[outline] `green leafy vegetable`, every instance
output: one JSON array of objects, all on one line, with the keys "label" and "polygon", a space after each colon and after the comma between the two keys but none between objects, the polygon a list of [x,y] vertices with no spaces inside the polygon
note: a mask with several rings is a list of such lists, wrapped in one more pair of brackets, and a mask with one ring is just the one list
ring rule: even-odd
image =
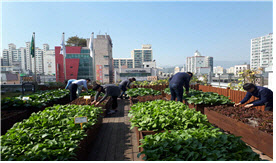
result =
[{"label": "green leafy vegetable", "polygon": [[127,95],[131,96],[132,97],[142,96],[151,95],[161,95],[161,92],[159,91],[148,88],[131,88],[133,89],[129,89],[126,91]]},{"label": "green leafy vegetable", "polygon": [[[99,116],[102,111],[102,109],[96,107],[90,106],[69,105],[65,106],[59,105],[55,105],[57,106],[47,108],[43,111],[37,113],[33,113],[29,118],[15,124],[5,135],[1,136],[1,159],[5,161],[11,160],[20,161],[30,161],[34,160],[38,161],[49,160],[71,160],[75,159],[76,154],[75,153],[79,143],[83,140],[86,135],[85,131],[92,126],[96,124]],[[87,116],[89,122],[83,124],[83,130],[81,130],[79,124],[74,124],[74,117],[78,117],[80,116]]]},{"label": "green leafy vegetable", "polygon": [[137,103],[132,106],[128,116],[131,117],[130,120],[132,128],[136,126],[140,130],[147,130],[160,131],[165,129],[170,130],[175,130],[193,128],[209,127],[212,125],[208,121],[207,117],[199,112],[198,112],[193,109],[191,109],[186,105],[182,103],[173,101],[156,100],[156,101],[147,102],[141,103]]},{"label": "green leafy vegetable", "polygon": [[139,141],[143,144],[140,146],[144,148],[143,152],[139,153],[138,157],[142,154],[146,155],[145,159],[148,161],[188,161],[260,161],[259,155],[253,152],[251,148],[244,143],[240,138],[233,135],[227,135],[221,132],[216,129],[206,129],[200,128],[196,129],[192,128],[192,129],[183,130],[160,133],[153,135],[148,135]]}]

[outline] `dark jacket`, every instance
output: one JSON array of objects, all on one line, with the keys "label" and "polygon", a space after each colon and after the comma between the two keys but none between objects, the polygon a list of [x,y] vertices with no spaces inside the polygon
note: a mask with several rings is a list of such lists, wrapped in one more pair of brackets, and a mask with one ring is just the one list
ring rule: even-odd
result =
[{"label": "dark jacket", "polygon": [[125,88],[127,87],[130,88],[131,81],[128,79],[124,80],[120,83],[121,88],[122,87],[126,87]]},{"label": "dark jacket", "polygon": [[179,72],[177,73],[169,79],[169,83],[170,85],[175,84],[180,87],[183,87],[184,86],[187,92],[188,90],[189,92],[189,84],[191,77],[190,75],[184,72]]},{"label": "dark jacket", "polygon": [[255,100],[252,104],[255,106],[258,106],[263,105],[267,102],[268,102],[270,103],[266,106],[272,106],[273,104],[273,92],[269,89],[264,87],[258,86],[257,85],[255,89],[252,93],[248,92],[247,93],[243,100],[239,103],[243,104],[247,102],[252,96],[254,96],[260,99],[256,101]]},{"label": "dark jacket", "polygon": [[118,86],[111,84],[107,84],[103,86],[102,85],[103,89],[99,92],[98,91],[94,99],[96,101],[98,98],[101,92],[102,92],[106,95],[98,102],[101,102],[105,100],[108,96],[119,96],[120,94],[120,88]]}]

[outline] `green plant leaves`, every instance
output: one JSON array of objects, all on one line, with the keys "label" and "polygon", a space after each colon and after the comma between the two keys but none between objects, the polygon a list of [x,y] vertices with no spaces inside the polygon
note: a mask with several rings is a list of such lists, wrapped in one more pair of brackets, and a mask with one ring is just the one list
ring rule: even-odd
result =
[{"label": "green plant leaves", "polygon": [[257,161],[261,160],[258,154],[254,153],[250,147],[240,140],[240,137],[236,137],[233,135],[227,135],[221,132],[216,129],[206,128],[193,128],[185,130],[177,130],[179,131],[172,130],[171,132],[167,131],[153,135],[146,135],[144,139],[140,140],[142,144],[141,146],[145,150],[137,155],[146,154],[146,161],[175,161],[179,160],[192,161],[216,161],[221,160],[227,161],[231,160],[238,161]]},{"label": "green plant leaves", "polygon": [[[96,124],[99,116],[102,112],[102,109],[96,107],[84,105],[55,105],[55,106],[46,108],[45,110],[37,113],[33,113],[29,118],[15,124],[5,135],[1,136],[1,159],[5,161],[10,160],[24,161],[43,160],[72,160],[76,155],[75,150],[78,146],[79,142],[86,136],[85,130]],[[84,130],[81,130],[79,124],[74,125],[74,117],[79,115],[88,116],[88,123],[83,124]]]},{"label": "green plant leaves", "polygon": [[167,129],[168,130],[175,130],[192,128],[208,127],[212,125],[208,122],[206,115],[201,114],[201,113],[189,108],[188,106],[182,103],[173,101],[155,100],[157,101],[153,101],[141,103],[137,103],[132,106],[128,116],[131,117],[130,120],[132,128],[136,126],[140,130],[148,130],[159,131]]},{"label": "green plant leaves", "polygon": [[43,91],[33,94],[29,95],[25,95],[24,97],[30,97],[30,100],[24,101],[23,102],[22,97],[24,96],[12,97],[10,98],[8,97],[1,100],[2,106],[1,104],[1,109],[9,109],[7,108],[18,109],[31,107],[35,107],[40,108],[47,105],[47,104],[51,102],[56,101],[64,97],[69,95],[69,90],[61,89],[56,90]]},{"label": "green plant leaves", "polygon": [[148,88],[131,88],[133,89],[128,89],[126,92],[128,96],[133,97],[141,96],[152,95],[161,95],[161,92],[159,91]]}]

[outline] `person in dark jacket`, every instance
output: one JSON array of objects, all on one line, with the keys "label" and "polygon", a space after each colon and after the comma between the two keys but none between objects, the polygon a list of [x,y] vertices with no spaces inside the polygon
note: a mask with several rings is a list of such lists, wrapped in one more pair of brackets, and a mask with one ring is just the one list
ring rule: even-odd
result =
[{"label": "person in dark jacket", "polygon": [[258,106],[265,105],[265,111],[273,111],[273,93],[270,89],[260,86],[255,86],[255,85],[251,83],[247,83],[243,85],[243,89],[247,91],[247,93],[243,100],[241,102],[237,103],[234,105],[235,107],[245,103],[253,96],[258,97],[256,98],[260,98],[259,99],[249,103],[250,104],[245,105],[246,108],[249,108],[253,106]]},{"label": "person in dark jacket", "polygon": [[122,99],[123,99],[123,96],[125,96],[125,92],[127,89],[127,87],[130,88],[131,81],[132,82],[137,80],[135,78],[131,78],[129,79],[123,80],[119,85],[119,87],[122,91],[120,96],[118,97]]},{"label": "person in dark jacket", "polygon": [[[118,105],[117,103],[117,99],[120,94],[120,88],[118,86],[111,84],[107,84],[102,86],[98,84],[94,84],[93,86],[93,90],[96,91],[97,91],[97,93],[94,98],[94,100],[95,101],[91,102],[91,105],[95,104],[95,106],[99,105],[102,102],[109,96],[113,97],[112,98],[112,110],[107,110],[107,114],[112,114],[116,112],[117,110]],[[105,95],[101,100],[97,101],[98,98],[101,92],[105,94]]]},{"label": "person in dark jacket", "polygon": [[190,93],[189,92],[189,84],[190,80],[193,75],[191,72],[186,72],[188,73],[183,72],[179,72],[170,78],[169,79],[169,84],[171,95],[171,100],[174,101],[177,96],[177,101],[183,101],[183,86],[184,86],[186,90],[186,94]]}]

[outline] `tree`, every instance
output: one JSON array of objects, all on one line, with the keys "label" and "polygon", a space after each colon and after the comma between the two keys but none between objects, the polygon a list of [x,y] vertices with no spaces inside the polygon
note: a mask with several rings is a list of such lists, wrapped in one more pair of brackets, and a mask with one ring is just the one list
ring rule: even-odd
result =
[{"label": "tree", "polygon": [[244,91],[243,86],[246,83],[251,83],[255,84],[255,83],[257,76],[255,75],[260,74],[262,74],[263,70],[264,69],[260,68],[257,70],[249,70],[251,69],[245,70],[243,71],[238,73],[239,75],[238,83],[235,84],[237,84],[236,86],[231,82],[227,85],[231,88],[230,89],[240,90]]},{"label": "tree", "polygon": [[77,36],[72,36],[71,38],[70,36],[66,42],[68,44],[65,46],[77,46],[86,47],[87,46],[87,42],[86,39],[82,38],[80,38]]}]

